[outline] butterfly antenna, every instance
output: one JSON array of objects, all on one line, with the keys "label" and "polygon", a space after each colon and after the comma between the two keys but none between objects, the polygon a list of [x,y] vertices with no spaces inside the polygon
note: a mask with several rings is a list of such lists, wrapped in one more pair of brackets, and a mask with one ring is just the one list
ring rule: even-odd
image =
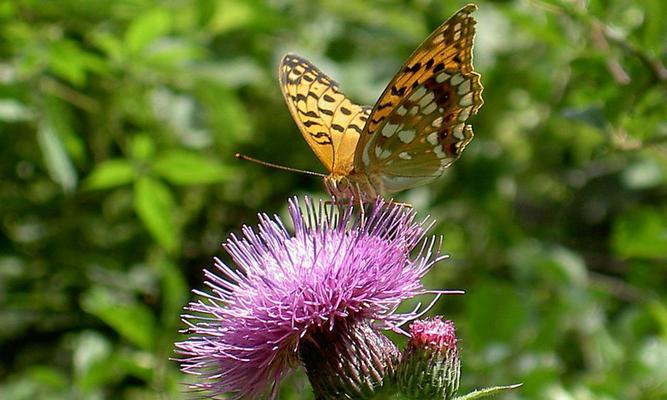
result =
[{"label": "butterfly antenna", "polygon": [[287,171],[309,175],[321,177],[326,177],[326,175],[320,173],[288,167],[263,161],[238,153],[234,156],[239,159],[253,162],[268,167]]}]

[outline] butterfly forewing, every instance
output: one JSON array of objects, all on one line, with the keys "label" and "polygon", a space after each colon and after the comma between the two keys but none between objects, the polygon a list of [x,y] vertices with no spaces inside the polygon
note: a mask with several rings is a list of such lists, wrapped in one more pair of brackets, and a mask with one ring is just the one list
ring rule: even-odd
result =
[{"label": "butterfly forewing", "polygon": [[305,59],[289,53],[281,61],[279,72],[280,83],[282,91],[291,113],[307,143],[330,172],[336,175],[347,175],[352,171],[355,149],[360,135],[370,112],[370,107],[364,107],[354,104],[339,91],[338,84]]},{"label": "butterfly forewing", "polygon": [[382,179],[385,191],[393,192],[425,183],[441,175],[444,169],[456,160],[473,136],[471,127],[465,123],[469,116],[474,115],[482,104],[480,76],[472,70],[472,52],[475,20],[469,15],[477,6],[467,5],[434,31],[412,55],[387,87],[374,107],[357,144],[354,163],[355,171],[378,176]]}]

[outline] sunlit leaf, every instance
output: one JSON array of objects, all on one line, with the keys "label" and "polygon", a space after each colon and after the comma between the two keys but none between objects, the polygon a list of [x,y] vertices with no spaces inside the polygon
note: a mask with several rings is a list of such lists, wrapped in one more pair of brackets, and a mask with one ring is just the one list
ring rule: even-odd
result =
[{"label": "sunlit leaf", "polygon": [[177,40],[162,39],[155,42],[155,44],[151,47],[151,51],[145,55],[146,60],[151,66],[162,67],[167,67],[191,63],[204,56],[205,52],[202,48],[188,42]]},{"label": "sunlit leaf", "polygon": [[67,40],[61,40],[51,44],[49,51],[48,60],[51,70],[58,76],[66,80],[76,86],[82,86],[86,81],[88,72],[105,72],[108,68],[104,61],[95,54],[88,52],[80,47],[75,42]]},{"label": "sunlit leaf", "polygon": [[127,184],[133,181],[135,174],[134,168],[130,162],[124,159],[111,159],[98,164],[84,182],[86,188],[91,189],[105,189]]},{"label": "sunlit leaf", "polygon": [[622,173],[622,178],[625,186],[631,189],[638,190],[654,187],[665,181],[665,173],[658,162],[649,158],[644,158],[630,164]]},{"label": "sunlit leaf", "polygon": [[631,257],[667,259],[667,210],[652,208],[644,208],[629,211],[622,215],[617,221],[614,227],[613,236],[613,245],[616,252],[622,257]]},{"label": "sunlit leaf", "polygon": [[231,60],[217,62],[209,62],[203,61],[193,66],[192,73],[205,82],[212,82],[218,85],[224,86],[226,88],[236,88],[246,85],[256,85],[266,81],[267,79],[258,63],[251,59],[244,57]]},{"label": "sunlit leaf", "polygon": [[100,365],[106,361],[111,354],[112,350],[112,346],[108,339],[99,333],[92,331],[88,331],[81,334],[77,339],[75,346],[73,357],[74,366],[76,373],[78,387],[85,391],[89,391],[93,390],[99,385],[104,383],[108,374],[100,374],[101,370]]},{"label": "sunlit leaf", "polygon": [[135,302],[131,302],[126,299],[122,300],[111,291],[99,288],[94,288],[85,295],[82,300],[82,306],[85,311],[99,318],[112,328],[121,336],[131,343],[144,349],[149,350],[153,348],[155,336],[155,322],[151,310],[141,303]]},{"label": "sunlit leaf", "polygon": [[38,142],[44,158],[44,162],[48,172],[52,179],[61,186],[64,191],[69,192],[73,190],[77,185],[78,177],[75,169],[62,143],[55,130],[49,121],[44,120],[40,124],[37,134]]},{"label": "sunlit leaf", "polygon": [[219,182],[228,179],[231,175],[232,171],[230,168],[203,156],[197,153],[185,151],[170,151],[157,156],[152,165],[155,172],[171,182],[177,184],[198,184]]},{"label": "sunlit leaf", "polygon": [[24,104],[16,100],[12,99],[0,99],[0,121],[11,122],[30,120],[35,116],[32,110]]},{"label": "sunlit leaf", "polygon": [[255,12],[252,2],[233,0],[223,3],[218,3],[218,7],[216,7],[214,13],[211,15],[207,29],[213,33],[218,34],[222,33],[245,26],[253,19]]},{"label": "sunlit leaf", "polygon": [[178,247],[179,229],[175,221],[175,217],[176,205],[171,192],[164,184],[157,180],[146,176],[141,178],[135,182],[134,204],[135,210],[145,226],[156,241],[166,249],[174,253]]},{"label": "sunlit leaf", "polygon": [[230,152],[238,150],[234,148],[229,148],[230,143],[229,138],[234,138],[238,140],[244,139],[249,136],[252,126],[252,121],[246,107],[234,92],[218,85],[206,83],[199,86],[197,92],[203,104],[207,120],[212,126],[218,142],[222,148],[227,148]]},{"label": "sunlit leaf", "polygon": [[75,128],[77,125],[76,115],[73,111],[73,106],[67,102],[60,99],[54,96],[48,96],[43,99],[43,109],[49,121],[57,133],[74,164],[78,165],[84,163],[87,158],[85,140],[77,133]]},{"label": "sunlit leaf", "polygon": [[132,137],[131,143],[131,147],[130,151],[132,158],[139,160],[144,160],[148,159],[152,157],[155,151],[155,144],[152,138],[147,134],[141,133]]},{"label": "sunlit leaf", "polygon": [[125,35],[125,41],[129,51],[132,54],[136,54],[145,49],[146,46],[156,39],[168,33],[171,28],[171,18],[168,12],[163,8],[156,8],[136,18],[129,27]]}]

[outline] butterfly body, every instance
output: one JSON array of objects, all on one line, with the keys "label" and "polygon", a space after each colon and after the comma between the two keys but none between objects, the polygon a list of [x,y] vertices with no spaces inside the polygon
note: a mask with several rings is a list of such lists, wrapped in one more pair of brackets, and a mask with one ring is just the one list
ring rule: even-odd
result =
[{"label": "butterfly body", "polygon": [[464,7],[434,31],[415,51],[392,80],[373,107],[356,105],[340,92],[338,84],[305,59],[292,54],[286,55],[281,62],[279,76],[282,90],[290,111],[308,144],[329,171],[329,175],[325,178],[325,187],[332,196],[345,199],[353,197],[365,201],[427,183],[441,176],[446,168],[456,160],[473,137],[472,127],[465,122],[483,105],[480,77],[472,68],[472,48],[475,21],[470,15],[477,7],[471,4]]}]

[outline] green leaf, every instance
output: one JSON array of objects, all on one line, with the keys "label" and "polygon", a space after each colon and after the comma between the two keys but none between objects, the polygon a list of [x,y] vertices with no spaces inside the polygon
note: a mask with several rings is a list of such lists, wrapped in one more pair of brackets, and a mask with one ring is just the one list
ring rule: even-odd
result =
[{"label": "green leaf", "polygon": [[153,164],[153,170],[166,179],[175,184],[202,184],[218,182],[228,179],[231,175],[231,169],[219,163],[209,159],[197,153],[180,150],[173,150],[157,156]]},{"label": "green leaf", "polygon": [[667,211],[650,208],[644,208],[627,212],[618,219],[614,227],[612,239],[614,250],[622,257],[631,257],[663,259],[667,258]]},{"label": "green leaf", "polygon": [[213,83],[213,91],[227,91],[231,88],[236,89],[243,86],[250,85],[257,85],[267,81],[266,77],[258,62],[248,57],[238,57],[230,60],[215,62],[208,61],[199,62],[191,67],[193,75],[202,80],[208,88]]},{"label": "green leaf", "polygon": [[108,61],[122,61],[125,54],[124,44],[122,40],[110,32],[100,31],[91,32],[91,41],[108,56]]},{"label": "green leaf", "polygon": [[76,124],[76,116],[73,112],[71,105],[61,100],[55,96],[44,96],[43,108],[49,122],[62,142],[65,150],[75,165],[85,163],[87,159],[86,146],[85,142],[77,133],[74,127]]},{"label": "green leaf", "polygon": [[637,160],[629,165],[621,174],[621,178],[625,186],[630,189],[637,190],[642,190],[658,186],[665,180],[664,173],[660,165],[656,160],[647,157],[642,159]]},{"label": "green leaf", "polygon": [[50,121],[44,119],[39,126],[37,134],[38,142],[44,158],[44,162],[47,170],[52,179],[61,186],[65,192],[70,192],[77,186],[78,177],[73,165],[60,139]]},{"label": "green leaf", "polygon": [[127,184],[132,182],[134,178],[134,169],[131,163],[124,159],[111,159],[98,164],[85,181],[85,187],[88,189],[106,189]]},{"label": "green leaf", "polygon": [[515,389],[520,387],[524,384],[514,384],[512,385],[502,386],[498,386],[476,390],[475,391],[463,396],[458,396],[453,399],[455,400],[469,400],[476,399],[489,396],[492,396],[504,391]]},{"label": "green leaf", "polygon": [[31,366],[26,370],[26,374],[32,380],[43,388],[58,389],[62,390],[66,388],[70,385],[67,374],[62,369],[43,365],[34,365],[36,366]]},{"label": "green leaf", "polygon": [[140,303],[124,299],[122,300],[110,290],[98,288],[94,288],[85,294],[82,301],[82,308],[87,312],[97,317],[103,321],[128,341],[141,348],[147,350],[153,349],[155,323],[153,315],[150,309],[146,306]]},{"label": "green leaf", "polygon": [[152,138],[148,134],[141,133],[133,137],[131,142],[130,151],[132,158],[139,160],[146,160],[152,157],[155,152],[155,144]]},{"label": "green leaf", "polygon": [[106,377],[103,371],[108,371],[108,358],[112,354],[113,350],[109,339],[98,332],[94,331],[85,331],[73,342],[73,364],[77,381],[77,387],[84,391],[91,391],[100,385],[104,383]]},{"label": "green leaf", "polygon": [[28,106],[17,100],[13,99],[0,99],[0,121],[11,122],[26,121],[30,120],[34,117],[34,113],[32,109]]},{"label": "green leaf", "polygon": [[224,3],[220,3],[210,18],[207,30],[213,33],[218,34],[241,28],[248,25],[255,18],[255,10],[251,2],[241,1],[236,0],[234,1],[227,1]]},{"label": "green leaf", "polygon": [[166,258],[159,262],[159,267],[162,273],[162,279],[161,283],[162,287],[163,310],[162,317],[167,325],[176,324],[183,306],[187,303],[188,297],[188,285],[180,269],[173,263]]},{"label": "green leaf", "polygon": [[174,216],[176,209],[175,203],[171,193],[165,185],[159,181],[145,176],[135,182],[134,204],[135,210],[145,226],[156,241],[168,251],[173,252],[177,250],[179,234],[177,224],[175,223]]},{"label": "green leaf", "polygon": [[201,84],[197,89],[199,101],[201,101],[205,111],[208,122],[213,126],[213,132],[217,134],[216,141],[220,143],[221,147],[232,146],[240,139],[248,137],[253,125],[251,116],[249,116],[247,108],[239,98],[238,94],[220,85],[209,81]]},{"label": "green leaf", "polygon": [[125,41],[128,49],[131,54],[136,54],[140,52],[154,40],[166,34],[171,28],[171,17],[165,9],[161,8],[157,8],[142,15],[133,21],[126,32]]},{"label": "green leaf", "polygon": [[107,66],[102,58],[93,53],[90,53],[81,48],[78,43],[70,40],[59,40],[50,45],[48,56],[48,61],[50,69],[54,74],[75,86],[83,86],[86,82],[88,71],[103,72],[107,71]]},{"label": "green leaf", "polygon": [[158,41],[151,47],[151,51],[145,56],[147,62],[154,66],[162,66],[166,67],[174,65],[181,65],[186,64],[195,60],[203,58],[205,54],[205,50],[198,46],[183,40],[162,39]]}]

